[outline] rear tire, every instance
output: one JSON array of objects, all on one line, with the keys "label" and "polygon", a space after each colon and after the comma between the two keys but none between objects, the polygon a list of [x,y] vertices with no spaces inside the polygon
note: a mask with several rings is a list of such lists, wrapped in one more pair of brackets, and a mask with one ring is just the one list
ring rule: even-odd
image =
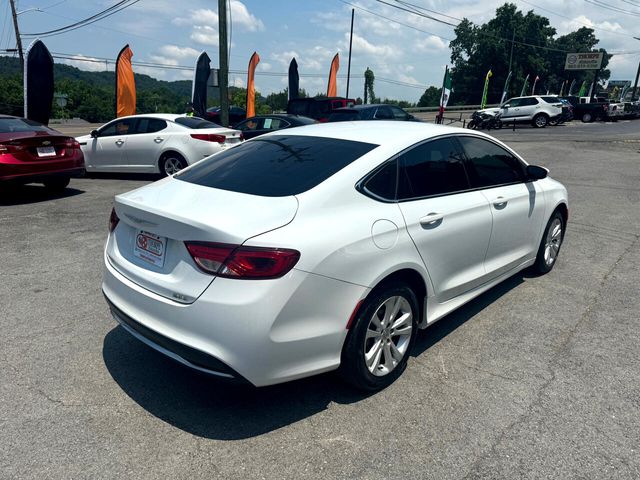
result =
[{"label": "rear tire", "polygon": [[53,177],[44,181],[43,182],[45,189],[53,193],[60,193],[64,191],[70,182],[70,177]]},{"label": "rear tire", "polygon": [[361,390],[376,391],[387,387],[401,375],[405,368],[416,336],[419,312],[418,303],[415,293],[405,284],[398,281],[377,287],[367,298],[360,308],[345,342],[343,349],[339,373],[346,382]]},{"label": "rear tire", "polygon": [[472,120],[467,124],[467,128],[470,129],[476,129],[477,127],[476,122]]},{"label": "rear tire", "polygon": [[546,274],[552,270],[556,262],[563,241],[565,229],[565,221],[560,211],[556,210],[551,216],[544,231],[538,251],[535,263],[532,267],[534,271],[540,274]]},{"label": "rear tire", "polygon": [[159,164],[160,172],[163,177],[170,176],[187,167],[188,165],[185,159],[181,155],[174,152],[169,152],[161,157]]},{"label": "rear tire", "polygon": [[547,126],[548,124],[548,119],[547,115],[543,114],[538,114],[533,118],[532,122],[533,126],[537,128],[543,128]]}]

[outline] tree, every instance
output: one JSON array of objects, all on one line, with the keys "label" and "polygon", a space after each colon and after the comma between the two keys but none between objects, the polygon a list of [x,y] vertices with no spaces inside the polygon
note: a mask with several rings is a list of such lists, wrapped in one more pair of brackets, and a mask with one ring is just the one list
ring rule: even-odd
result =
[{"label": "tree", "polygon": [[[495,17],[485,24],[477,25],[464,18],[455,29],[456,38],[449,43],[452,51],[454,98],[456,104],[479,104],[486,74],[490,68],[493,75],[490,81],[488,95],[488,103],[496,103],[500,100],[504,83],[509,72],[510,59],[512,75],[508,96],[519,95],[526,76],[530,75],[531,80],[539,75],[538,91],[552,90],[558,93],[562,79],[567,79],[570,75],[564,71],[564,61],[567,52],[588,52],[593,50],[598,40],[593,34],[593,30],[584,27],[567,35],[555,38],[556,30],[551,26],[548,18],[536,14],[532,11],[525,13],[518,10],[515,4],[506,3],[497,9]],[[593,78],[593,71],[575,75],[576,79]],[[609,72],[605,69],[600,76],[608,79]]]},{"label": "tree", "polygon": [[431,86],[426,89],[424,93],[419,100],[417,105],[420,107],[430,107],[439,106],[441,94],[442,89],[434,86]]},{"label": "tree", "polygon": [[364,74],[365,79],[364,96],[364,103],[377,103],[377,100],[375,96],[374,90],[374,86],[375,76],[372,70],[367,67],[367,68]]}]

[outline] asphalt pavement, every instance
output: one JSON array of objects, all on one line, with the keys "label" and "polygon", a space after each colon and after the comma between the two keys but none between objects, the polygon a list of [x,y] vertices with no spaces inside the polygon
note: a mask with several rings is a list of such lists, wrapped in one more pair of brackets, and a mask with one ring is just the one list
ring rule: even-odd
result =
[{"label": "asphalt pavement", "polygon": [[420,334],[407,369],[398,381],[382,392],[367,396],[351,390],[330,374],[263,389],[228,385],[186,369],[139,343],[113,321],[101,293],[102,252],[113,195],[150,183],[154,177],[106,176],[73,180],[64,195],[50,197],[37,185],[0,192],[0,478],[274,478],[543,479],[640,479],[640,271],[640,121],[612,124],[573,124],[563,127],[494,132],[532,162],[545,166],[569,188],[570,206],[568,229],[556,268],[547,276],[515,275]]}]

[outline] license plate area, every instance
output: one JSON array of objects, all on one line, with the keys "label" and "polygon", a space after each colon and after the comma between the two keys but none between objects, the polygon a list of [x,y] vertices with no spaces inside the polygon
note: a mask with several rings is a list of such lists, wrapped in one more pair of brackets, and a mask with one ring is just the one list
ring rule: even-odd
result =
[{"label": "license plate area", "polygon": [[166,253],[167,238],[158,236],[154,234],[140,230],[138,230],[136,235],[133,254],[136,257],[161,269],[164,265]]},{"label": "license plate area", "polygon": [[37,151],[38,157],[52,157],[56,156],[56,152],[55,147],[51,146],[44,146],[42,147],[37,147]]}]

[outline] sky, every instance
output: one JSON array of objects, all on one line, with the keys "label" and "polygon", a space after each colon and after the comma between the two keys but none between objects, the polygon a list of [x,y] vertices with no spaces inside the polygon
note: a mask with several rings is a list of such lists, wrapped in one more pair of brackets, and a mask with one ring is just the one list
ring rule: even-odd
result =
[{"label": "sky", "polygon": [[[230,71],[230,84],[246,87],[246,70],[251,54],[256,50],[261,60],[256,71],[256,89],[263,95],[286,88],[288,64],[294,56],[299,66],[300,86],[312,94],[326,91],[330,63],[335,53],[341,54],[337,95],[346,95],[351,9],[355,10],[349,97],[363,96],[363,74],[367,66],[374,71],[376,96],[417,102],[427,86],[441,84],[445,66],[450,62],[449,41],[454,38],[454,27],[395,8],[388,4],[414,9],[393,0],[229,0],[230,8]],[[113,62],[121,48],[128,43],[134,54],[133,61],[167,65],[163,68],[134,65],[134,71],[165,80],[192,79],[195,59],[203,51],[208,52],[213,69],[219,65],[217,0],[140,0],[131,6],[101,21],[60,35],[41,37],[58,63],[66,63],[85,70],[114,70]],[[593,27],[602,47],[617,54],[610,60],[611,80],[634,80],[640,58],[640,30],[640,0],[513,0],[520,10],[530,10],[547,17],[560,36],[586,25]],[[91,16],[115,4],[117,0],[17,0],[18,19],[25,49],[34,38],[31,34],[52,30]],[[444,15],[432,15],[453,25],[465,17],[480,25],[491,19],[504,0],[403,0]],[[16,47],[8,0],[0,0],[0,49]]]}]

